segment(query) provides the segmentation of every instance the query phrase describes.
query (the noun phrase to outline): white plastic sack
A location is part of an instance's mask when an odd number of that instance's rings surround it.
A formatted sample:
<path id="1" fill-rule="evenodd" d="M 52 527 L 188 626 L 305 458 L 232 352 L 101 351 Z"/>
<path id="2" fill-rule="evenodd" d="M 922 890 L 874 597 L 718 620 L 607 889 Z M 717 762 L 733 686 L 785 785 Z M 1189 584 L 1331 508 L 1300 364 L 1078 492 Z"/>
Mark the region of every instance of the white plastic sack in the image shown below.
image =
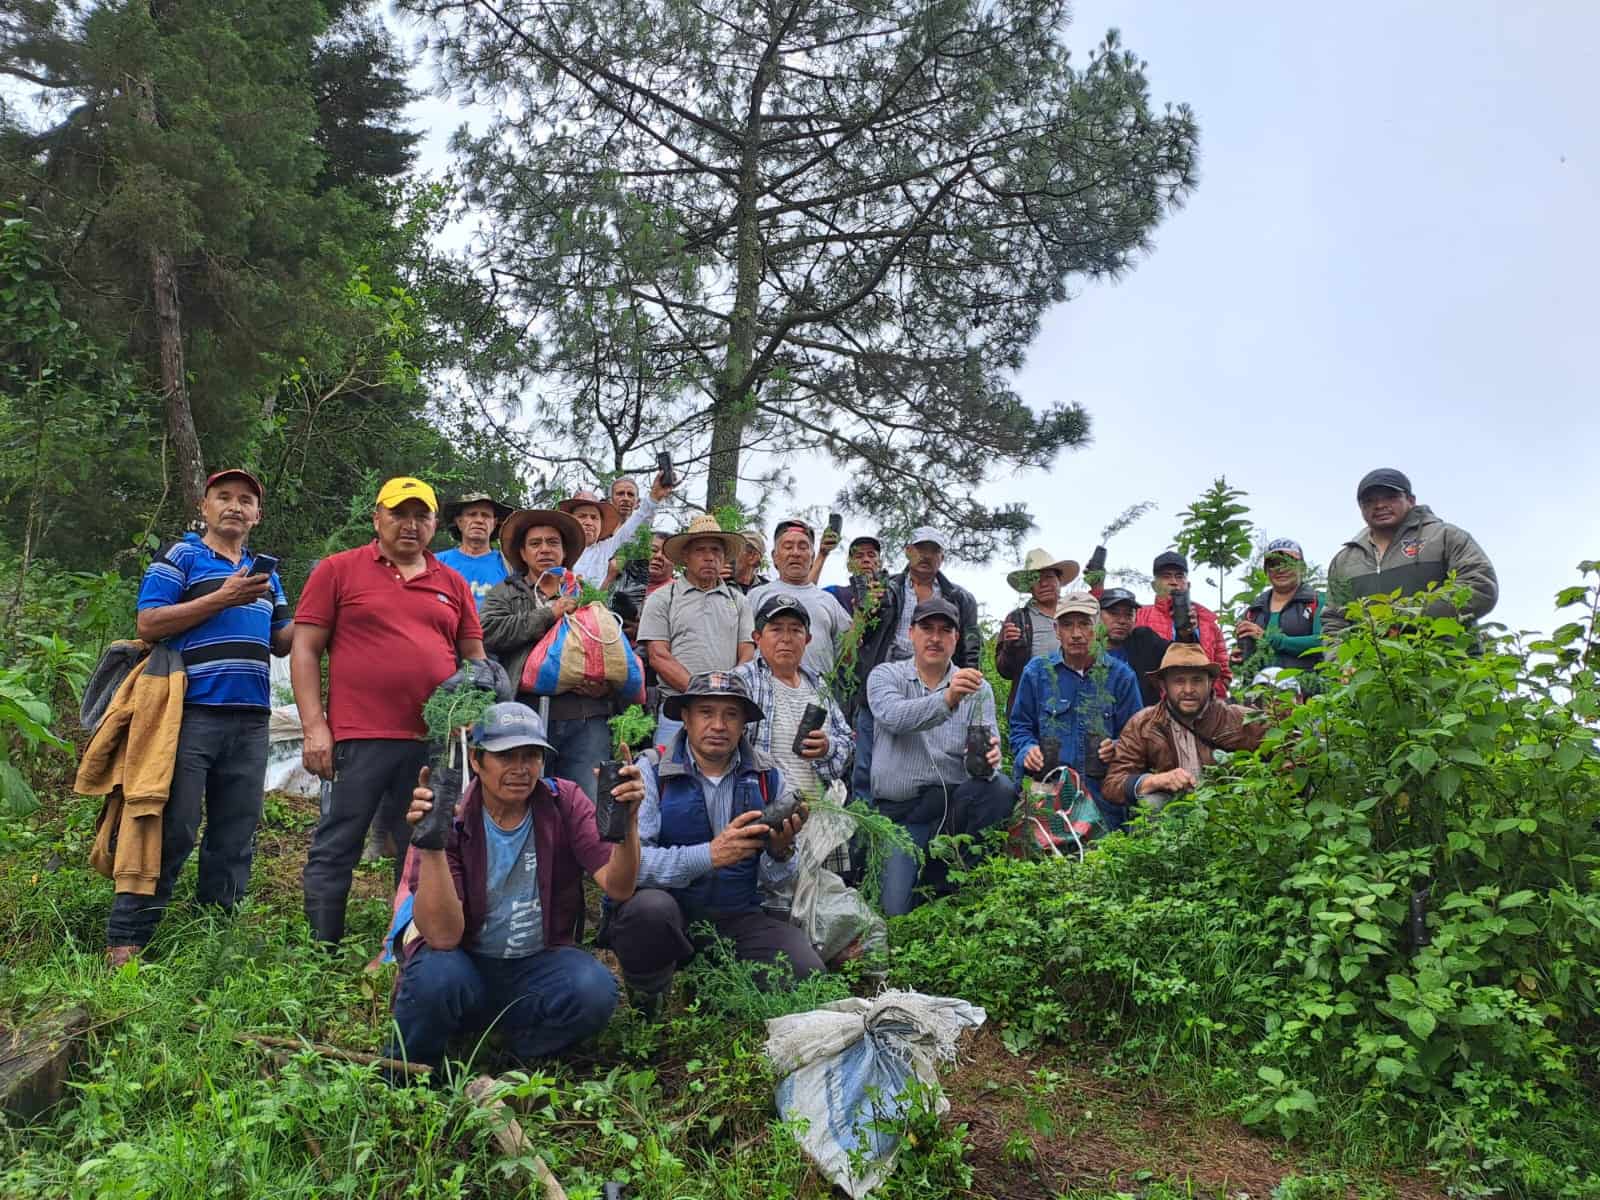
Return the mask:
<path id="1" fill-rule="evenodd" d="M 776 1093 L 778 1111 L 786 1121 L 804 1117 L 808 1127 L 801 1144 L 826 1176 L 855 1200 L 867 1195 L 891 1173 L 900 1138 L 892 1129 L 905 1110 L 899 1098 L 912 1078 L 937 1087 L 937 1063 L 954 1060 L 960 1034 L 985 1022 L 986 1011 L 959 999 L 929 996 L 913 992 L 885 991 L 872 1000 L 851 997 L 805 1013 L 768 1020 L 765 1054 L 782 1078 Z M 860 1149 L 864 1175 L 852 1174 L 850 1152 Z M 940 1094 L 937 1104 L 940 1113 L 948 1111 L 948 1101 Z M 869 1128 L 876 1121 L 889 1128 Z"/>
<path id="2" fill-rule="evenodd" d="M 813 811 L 795 841 L 799 864 L 795 876 L 789 920 L 804 931 L 824 962 L 830 961 L 859 937 L 864 951 L 873 955 L 887 951 L 886 921 L 834 872 L 825 868 L 822 864 L 854 835 L 854 823 L 848 815 L 830 810 Z M 843 805 L 846 795 L 843 783 L 834 783 L 827 798 L 831 803 Z"/>
<path id="3" fill-rule="evenodd" d="M 302 761 L 303 731 L 297 708 L 290 704 L 271 709 L 269 716 L 269 743 L 265 785 L 266 792 L 277 791 L 300 797 L 319 796 L 321 781 L 303 768 Z"/>

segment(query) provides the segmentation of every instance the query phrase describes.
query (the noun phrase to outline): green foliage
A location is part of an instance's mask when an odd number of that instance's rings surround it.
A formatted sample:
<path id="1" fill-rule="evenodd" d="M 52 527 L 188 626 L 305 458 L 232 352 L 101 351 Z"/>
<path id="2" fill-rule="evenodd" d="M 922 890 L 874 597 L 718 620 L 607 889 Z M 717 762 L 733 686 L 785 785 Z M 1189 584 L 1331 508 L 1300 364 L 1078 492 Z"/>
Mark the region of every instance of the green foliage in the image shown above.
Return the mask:
<path id="1" fill-rule="evenodd" d="M 622 747 L 626 746 L 635 753 L 651 744 L 650 739 L 656 725 L 656 719 L 639 705 L 630 705 L 627 709 L 609 719 L 609 726 L 612 733 L 613 753 L 620 756 Z"/>
<path id="2" fill-rule="evenodd" d="M 1409 601 L 1369 600 L 1326 675 L 1344 684 L 1279 712 L 1260 754 L 1239 754 L 1207 772 L 1200 790 L 1133 835 L 1109 837 L 1087 861 L 992 861 L 968 875 L 963 893 L 894 923 L 896 980 L 981 998 L 1016 1047 L 1084 1028 L 1144 1059 L 1177 1057 L 1209 1069 L 1243 1118 L 1295 1138 L 1359 1125 L 1378 1129 L 1395 1154 L 1430 1153 L 1456 1185 L 1471 1192 L 1498 1186 L 1520 1195 L 1586 1194 L 1600 1183 L 1575 1155 L 1600 1133 L 1584 1078 L 1600 1049 L 1600 874 L 1600 765 L 1591 728 L 1600 706 L 1591 652 L 1600 590 L 1589 584 L 1560 598 L 1587 606 L 1589 620 L 1564 627 L 1530 660 L 1504 641 L 1480 646 L 1455 619 L 1426 616 L 1434 592 Z M 1413 897 L 1426 936 L 1412 939 Z"/>
<path id="3" fill-rule="evenodd" d="M 696 932 L 699 949 L 683 973 L 684 981 L 699 1007 L 752 1027 L 772 1018 L 810 1010 L 852 995 L 848 981 L 839 974 L 823 971 L 796 982 L 788 960 L 781 956 L 774 964 L 738 959 L 732 942 L 717 935 L 711 925 L 699 925 Z"/>
<path id="4" fill-rule="evenodd" d="M 480 720 L 496 701 L 494 692 L 471 686 L 449 687 L 442 685 L 435 689 L 423 706 L 422 715 L 430 741 L 447 746 L 453 734 L 464 726 L 470 726 Z"/>
<path id="5" fill-rule="evenodd" d="M 1198 563 L 1216 571 L 1219 612 L 1223 606 L 1227 573 L 1248 559 L 1252 550 L 1252 524 L 1247 517 L 1249 507 L 1239 502 L 1247 493 L 1228 485 L 1225 477 L 1219 477 L 1199 498 L 1184 511 L 1184 519 L 1174 543 Z"/>
<path id="6" fill-rule="evenodd" d="M 654 532 L 649 523 L 641 523 L 634 536 L 617 551 L 615 557 L 623 567 L 635 562 L 643 562 L 648 563 L 653 555 Z"/>
<path id="7" fill-rule="evenodd" d="M 419 2 L 407 6 L 432 23 L 446 82 L 468 95 L 488 86 L 504 92 L 503 118 L 459 143 L 469 195 L 495 224 L 480 265 L 500 281 L 507 309 L 541 317 L 537 366 L 550 388 L 527 412 L 531 456 L 600 464 L 669 438 L 679 461 L 706 461 L 708 508 L 733 495 L 756 453 L 784 455 L 767 484 L 805 450 L 826 452 L 849 480 L 842 506 L 871 514 L 883 532 L 934 521 L 956 538 L 952 553 L 979 560 L 998 542 L 1018 540 L 1032 522 L 1021 505 L 983 505 L 978 484 L 998 469 L 1042 466 L 1087 437 L 1087 414 L 1070 403 L 1029 409 L 1010 384 L 1043 311 L 1074 276 L 1114 273 L 1130 265 L 1165 211 L 1192 186 L 1198 132 L 1189 110 L 1152 102 L 1144 63 L 1112 31 L 1082 64 L 1067 54 L 1060 11 L 1026 3 L 797 7 L 779 21 L 755 7 L 707 16 L 694 6 L 596 1 L 581 8 L 531 7 L 510 23 L 489 6 L 465 5 L 446 14 Z M 535 111 L 563 137 L 536 136 L 515 114 Z M 783 203 L 768 203 L 773 180 L 784 180 Z"/>

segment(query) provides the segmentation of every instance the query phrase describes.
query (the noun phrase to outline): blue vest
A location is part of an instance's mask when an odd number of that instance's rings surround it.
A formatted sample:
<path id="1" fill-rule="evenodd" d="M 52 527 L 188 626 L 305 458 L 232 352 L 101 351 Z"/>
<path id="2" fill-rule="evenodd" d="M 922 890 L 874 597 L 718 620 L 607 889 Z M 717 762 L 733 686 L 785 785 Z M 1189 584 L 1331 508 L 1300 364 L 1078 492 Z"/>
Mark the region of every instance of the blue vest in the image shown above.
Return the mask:
<path id="1" fill-rule="evenodd" d="M 688 765 L 686 739 L 679 738 L 672 760 L 656 764 L 661 823 L 657 841 L 661 846 L 698 845 L 714 840 L 701 781 Z M 754 855 L 728 867 L 716 868 L 685 887 L 669 890 L 688 916 L 753 912 L 761 910 L 758 874 L 760 855 Z M 735 765 L 734 800 L 731 818 L 752 810 L 759 810 L 782 792 L 782 778 L 778 767 L 761 770 L 748 760 L 748 747 L 741 747 Z"/>

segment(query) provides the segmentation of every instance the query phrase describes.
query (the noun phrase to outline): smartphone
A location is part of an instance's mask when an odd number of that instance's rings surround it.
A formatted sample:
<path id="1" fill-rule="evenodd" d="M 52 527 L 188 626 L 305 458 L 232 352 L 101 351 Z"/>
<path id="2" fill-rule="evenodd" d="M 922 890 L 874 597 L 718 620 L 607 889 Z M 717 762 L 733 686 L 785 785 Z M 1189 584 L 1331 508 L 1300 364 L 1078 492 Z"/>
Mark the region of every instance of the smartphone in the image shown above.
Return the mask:
<path id="1" fill-rule="evenodd" d="M 280 560 L 274 556 L 266 554 L 257 554 L 249 572 L 249 576 L 269 576 L 278 568 Z"/>
<path id="2" fill-rule="evenodd" d="M 827 524 L 827 528 L 836 535 L 842 534 L 842 525 L 843 519 L 842 514 L 833 511 L 829 516 Z"/>
<path id="3" fill-rule="evenodd" d="M 663 451 L 658 453 L 656 459 L 658 472 L 664 485 L 672 488 L 676 483 L 670 452 Z"/>

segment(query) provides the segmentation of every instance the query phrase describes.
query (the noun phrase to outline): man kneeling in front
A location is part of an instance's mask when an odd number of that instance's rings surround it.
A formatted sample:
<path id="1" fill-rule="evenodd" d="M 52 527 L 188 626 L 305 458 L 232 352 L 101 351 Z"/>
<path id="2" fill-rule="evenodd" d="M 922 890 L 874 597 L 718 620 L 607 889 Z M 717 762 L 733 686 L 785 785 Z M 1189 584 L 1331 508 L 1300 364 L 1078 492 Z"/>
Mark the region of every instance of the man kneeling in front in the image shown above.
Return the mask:
<path id="1" fill-rule="evenodd" d="M 696 953 L 694 924 L 704 921 L 732 945 L 738 960 L 786 964 L 774 982 L 803 978 L 826 968 L 803 931 L 762 911 L 760 896 L 795 872 L 794 840 L 806 817 L 794 788 L 770 757 L 753 748 L 744 730 L 764 717 L 739 677 L 726 671 L 694 675 L 685 693 L 667 698 L 662 707 L 683 726 L 661 757 L 651 750 L 641 757 L 644 797 L 638 821 L 643 842 L 640 890 L 613 914 L 609 938 L 637 1006 L 654 1016 L 677 969 Z M 794 814 L 770 827 L 762 823 L 762 807 L 781 803 Z"/>
<path id="2" fill-rule="evenodd" d="M 421 846 L 413 839 L 401 892 L 412 892 L 410 922 L 394 941 L 403 966 L 393 1008 L 400 1043 L 388 1055 L 437 1067 L 451 1038 L 493 1026 L 502 1031 L 510 1054 L 524 1061 L 552 1055 L 601 1031 L 609 1020 L 619 999 L 613 975 L 573 942 L 583 911 L 581 875 L 587 872 L 611 900 L 621 902 L 633 897 L 640 858 L 638 803 L 645 793 L 637 767 L 624 768 L 613 798 L 629 807 L 626 840 L 613 846 L 599 840 L 593 802 L 572 780 L 542 778 L 545 755 L 553 752 L 540 716 L 524 704 L 496 703 L 470 732 L 473 781 L 466 787 L 443 847 Z M 431 809 L 434 797 L 424 767 L 406 819 L 414 826 Z"/>

